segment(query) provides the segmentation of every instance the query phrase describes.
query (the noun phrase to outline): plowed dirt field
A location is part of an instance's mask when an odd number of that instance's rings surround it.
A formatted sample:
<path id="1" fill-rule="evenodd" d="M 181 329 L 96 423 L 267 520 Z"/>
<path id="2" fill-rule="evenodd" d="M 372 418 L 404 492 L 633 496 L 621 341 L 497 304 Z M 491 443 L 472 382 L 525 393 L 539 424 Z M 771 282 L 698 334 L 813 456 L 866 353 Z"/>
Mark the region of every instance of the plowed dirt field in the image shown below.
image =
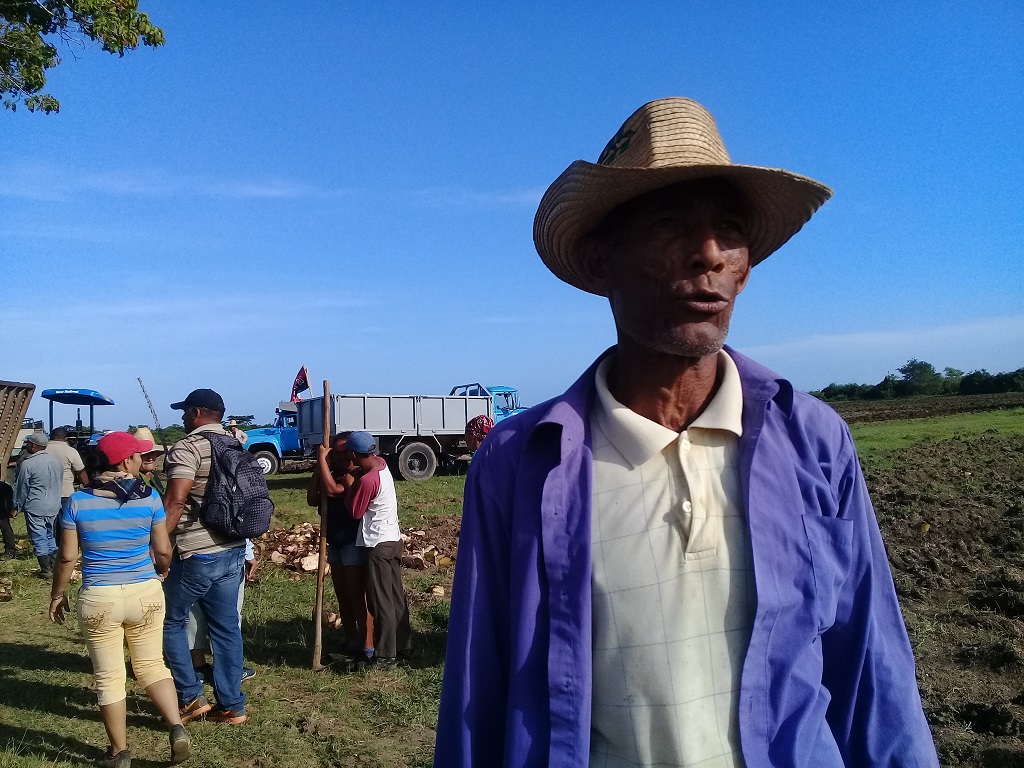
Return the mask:
<path id="1" fill-rule="evenodd" d="M 944 765 L 985 768 L 1024 766 L 1024 481 L 1024 437 L 987 434 L 971 440 L 946 440 L 902 450 L 893 456 L 891 468 L 866 473 L 887 548 L 899 596 L 915 652 L 922 697 Z"/>

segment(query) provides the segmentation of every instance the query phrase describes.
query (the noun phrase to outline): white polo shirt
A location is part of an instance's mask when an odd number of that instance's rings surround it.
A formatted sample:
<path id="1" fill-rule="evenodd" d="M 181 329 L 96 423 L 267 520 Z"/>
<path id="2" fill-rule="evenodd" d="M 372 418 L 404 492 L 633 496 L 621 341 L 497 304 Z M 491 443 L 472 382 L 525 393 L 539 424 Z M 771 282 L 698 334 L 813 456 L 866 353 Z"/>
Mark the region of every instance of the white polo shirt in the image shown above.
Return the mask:
<path id="1" fill-rule="evenodd" d="M 719 388 L 714 398 L 687 430 L 677 433 L 638 415 L 614 399 L 606 385 L 612 357 L 600 364 L 596 377 L 597 399 L 590 419 L 594 445 L 592 550 L 593 564 L 593 697 L 590 765 L 605 768 L 625 766 L 697 766 L 715 768 L 743 766 L 738 725 L 739 683 L 756 604 L 749 536 L 737 465 L 737 438 L 742 432 L 742 393 L 736 365 L 725 352 L 718 353 Z"/>

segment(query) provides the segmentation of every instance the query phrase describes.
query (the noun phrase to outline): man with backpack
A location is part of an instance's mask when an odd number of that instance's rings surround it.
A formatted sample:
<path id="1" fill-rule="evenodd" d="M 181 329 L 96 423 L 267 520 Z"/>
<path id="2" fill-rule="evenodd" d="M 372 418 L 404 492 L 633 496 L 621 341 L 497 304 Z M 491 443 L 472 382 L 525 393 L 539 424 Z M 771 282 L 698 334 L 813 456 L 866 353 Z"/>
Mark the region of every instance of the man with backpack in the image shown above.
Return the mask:
<path id="1" fill-rule="evenodd" d="M 208 720 L 239 725 L 246 721 L 245 697 L 241 689 L 243 653 L 238 607 L 238 591 L 243 579 L 245 560 L 245 536 L 209 522 L 207 495 L 220 495 L 214 484 L 228 440 L 239 450 L 237 442 L 222 427 L 225 405 L 220 395 L 211 389 L 198 389 L 170 407 L 183 411 L 183 423 L 188 435 L 173 446 L 164 460 L 168 484 L 165 503 L 167 526 L 176 549 L 165 579 L 166 615 L 164 626 L 164 651 L 177 688 L 183 723 L 205 714 Z M 214 658 L 213 683 L 217 706 L 213 709 L 203 694 L 203 681 L 194 668 L 186 632 L 190 610 L 197 602 L 205 614 Z"/>

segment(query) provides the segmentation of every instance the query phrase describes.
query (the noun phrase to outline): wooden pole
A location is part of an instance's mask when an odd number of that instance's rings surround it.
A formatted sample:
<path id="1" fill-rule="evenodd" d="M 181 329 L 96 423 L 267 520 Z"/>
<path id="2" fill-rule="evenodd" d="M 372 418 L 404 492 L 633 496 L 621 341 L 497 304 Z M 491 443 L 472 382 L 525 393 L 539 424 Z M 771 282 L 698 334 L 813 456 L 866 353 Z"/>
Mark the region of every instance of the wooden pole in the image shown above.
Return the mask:
<path id="1" fill-rule="evenodd" d="M 328 498 L 324 484 L 321 479 L 320 490 L 320 529 L 315 609 L 314 614 L 314 643 L 312 665 L 313 671 L 318 671 L 324 668 L 322 661 L 322 624 L 327 545 L 327 520 Z M 323 380 L 323 440 L 322 445 L 330 446 L 331 432 L 331 397 L 329 380 Z"/>

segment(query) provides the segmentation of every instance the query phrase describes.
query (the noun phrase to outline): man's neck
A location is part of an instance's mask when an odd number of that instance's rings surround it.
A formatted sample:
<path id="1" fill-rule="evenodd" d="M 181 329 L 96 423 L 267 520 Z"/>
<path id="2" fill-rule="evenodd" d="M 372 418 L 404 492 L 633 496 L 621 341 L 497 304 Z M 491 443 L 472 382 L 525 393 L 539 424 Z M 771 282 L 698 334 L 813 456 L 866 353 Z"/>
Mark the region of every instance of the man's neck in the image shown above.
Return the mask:
<path id="1" fill-rule="evenodd" d="M 677 432 L 687 428 L 713 399 L 718 387 L 718 372 L 717 353 L 698 358 L 674 356 L 635 346 L 620 344 L 616 350 L 615 359 L 608 377 L 609 390 L 618 401 L 637 414 Z"/>

